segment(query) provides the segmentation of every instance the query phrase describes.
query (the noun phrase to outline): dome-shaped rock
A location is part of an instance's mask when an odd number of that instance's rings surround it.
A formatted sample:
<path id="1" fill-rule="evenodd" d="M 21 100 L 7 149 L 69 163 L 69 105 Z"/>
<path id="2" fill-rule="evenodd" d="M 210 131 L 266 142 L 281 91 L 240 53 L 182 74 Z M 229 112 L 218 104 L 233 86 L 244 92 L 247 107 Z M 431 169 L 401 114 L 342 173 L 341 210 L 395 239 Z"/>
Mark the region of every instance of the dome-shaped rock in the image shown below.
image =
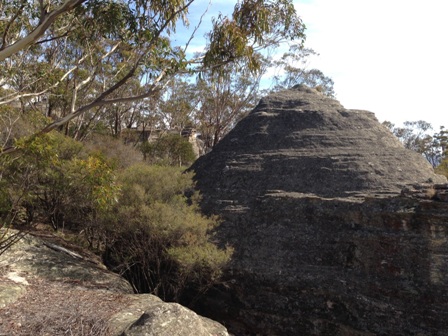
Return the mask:
<path id="1" fill-rule="evenodd" d="M 337 101 L 303 85 L 269 95 L 208 154 L 198 159 L 192 168 L 196 173 L 197 185 L 203 195 L 203 210 L 220 215 L 222 222 L 215 232 L 216 242 L 234 247 L 232 261 L 225 273 L 224 285 L 210 291 L 198 304 L 201 312 L 222 322 L 236 335 L 330 335 L 346 336 L 389 335 L 448 335 L 448 204 L 441 195 L 446 195 L 447 187 L 445 178 L 436 174 L 422 156 L 405 148 L 370 112 L 344 109 Z"/>
<path id="2" fill-rule="evenodd" d="M 215 198 L 234 198 L 238 199 L 261 195 L 273 190 L 277 191 L 307 193 L 323 197 L 341 197 L 360 193 L 365 194 L 397 193 L 406 185 L 425 182 L 444 183 L 445 178 L 435 174 L 429 163 L 418 153 L 405 149 L 395 136 L 384 126 L 378 122 L 373 113 L 366 111 L 345 109 L 339 102 L 303 85 L 299 85 L 289 90 L 274 93 L 262 99 L 256 108 L 235 127 L 215 148 L 212 152 L 198 160 L 192 168 L 196 171 L 199 188 L 208 195 L 208 188 Z"/>

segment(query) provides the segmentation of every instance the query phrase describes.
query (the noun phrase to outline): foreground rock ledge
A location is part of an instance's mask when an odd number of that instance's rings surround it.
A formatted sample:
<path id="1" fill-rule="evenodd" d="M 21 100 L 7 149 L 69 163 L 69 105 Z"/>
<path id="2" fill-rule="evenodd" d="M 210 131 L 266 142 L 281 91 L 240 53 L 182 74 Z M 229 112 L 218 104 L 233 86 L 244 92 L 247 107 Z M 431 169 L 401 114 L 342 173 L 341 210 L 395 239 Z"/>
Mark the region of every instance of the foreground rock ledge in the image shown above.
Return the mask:
<path id="1" fill-rule="evenodd" d="M 445 178 L 434 173 L 430 165 L 418 154 L 405 149 L 398 141 L 370 112 L 344 109 L 338 102 L 304 86 L 269 95 L 220 142 L 212 152 L 198 160 L 191 168 L 196 174 L 197 185 L 204 197 L 202 205 L 207 212 L 220 215 L 224 220 L 215 233 L 219 243 L 233 246 L 235 250 L 233 261 L 226 274 L 226 285 L 215 289 L 201 302 L 208 307 L 203 312 L 227 325 L 230 331 L 242 335 L 448 335 L 448 256 L 447 227 L 448 223 L 447 182 Z"/>
<path id="2" fill-rule="evenodd" d="M 82 335 L 86 334 L 99 335 L 135 336 L 140 335 L 163 336 L 228 336 L 227 331 L 221 324 L 200 316 L 179 304 L 165 302 L 150 294 L 138 295 L 132 294 L 132 289 L 128 282 L 114 273 L 107 271 L 105 267 L 91 255 L 68 248 L 61 240 L 54 237 L 36 237 L 32 235 L 23 235 L 20 240 L 0 256 L 0 335 L 61 335 L 65 334 Z"/>

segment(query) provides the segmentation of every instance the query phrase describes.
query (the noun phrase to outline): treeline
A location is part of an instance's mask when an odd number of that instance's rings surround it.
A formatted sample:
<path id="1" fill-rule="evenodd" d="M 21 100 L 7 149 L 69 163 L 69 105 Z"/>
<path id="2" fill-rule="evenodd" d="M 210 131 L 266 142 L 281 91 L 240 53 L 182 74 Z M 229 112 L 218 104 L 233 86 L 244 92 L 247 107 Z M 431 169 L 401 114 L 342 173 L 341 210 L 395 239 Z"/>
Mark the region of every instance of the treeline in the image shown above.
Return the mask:
<path id="1" fill-rule="evenodd" d="M 218 13 L 208 22 L 210 29 L 204 40 L 197 34 L 208 14 L 206 9 L 199 13 L 194 0 L 109 1 L 85 0 L 27 1 L 12 0 L 1 3 L 0 20 L 0 216 L 2 228 L 14 227 L 25 230 L 39 224 L 44 224 L 59 232 L 64 231 L 104 256 L 110 267 L 128 276 L 138 291 L 150 291 L 167 299 L 178 300 L 189 288 L 201 292 L 218 279 L 222 267 L 229 260 L 231 249 L 214 245 L 210 231 L 219 221 L 215 218 L 207 218 L 200 213 L 191 175 L 181 172 L 194 158 L 190 143 L 182 137 L 182 129 L 196 129 L 206 150 L 212 148 L 256 102 L 261 93 L 260 84 L 263 78 L 270 77 L 272 90 L 301 83 L 315 87 L 329 95 L 334 95 L 332 80 L 316 69 L 306 69 L 305 60 L 314 51 L 304 48 L 305 28 L 291 0 L 237 0 L 232 13 L 226 17 Z M 270 57 L 279 54 L 278 47 L 289 51 L 279 58 Z M 197 49 L 198 42 L 205 47 Z"/>
<path id="2" fill-rule="evenodd" d="M 418 121 L 407 121 L 403 123 L 403 126 L 396 126 L 390 122 L 386 121 L 383 124 L 392 131 L 392 132 L 406 148 L 416 151 L 426 158 L 427 161 L 434 167 L 436 172 L 448 177 L 448 130 L 443 126 L 441 126 L 439 131 L 434 131 L 431 124 L 422 120 Z"/>
<path id="3" fill-rule="evenodd" d="M 18 123 L 11 108 L 19 108 L 24 115 L 30 110 L 37 110 L 50 119 L 35 133 L 45 133 L 55 129 L 77 140 L 83 140 L 92 132 L 99 130 L 117 137 L 128 129 L 179 131 L 187 127 L 197 129 L 207 150 L 213 147 L 257 101 L 261 93 L 260 84 L 263 78 L 263 87 L 275 90 L 301 83 L 316 87 L 330 95 L 334 94 L 332 80 L 317 69 L 306 69 L 306 59 L 315 52 L 304 47 L 305 28 L 291 1 L 236 1 L 233 13 L 227 17 L 218 13 L 207 23 L 203 22 L 208 10 L 199 13 L 195 1 L 102 1 L 66 0 L 47 3 L 31 1 L 10 1 L 3 4 L 0 20 L 0 102 L 3 124 Z M 14 142 L 5 132 L 0 143 L 1 150 L 6 153 L 14 150 Z M 210 28 L 204 39 L 196 33 L 206 23 Z M 202 51 L 190 50 L 195 43 L 204 43 Z M 279 59 L 279 47 L 287 51 Z"/>

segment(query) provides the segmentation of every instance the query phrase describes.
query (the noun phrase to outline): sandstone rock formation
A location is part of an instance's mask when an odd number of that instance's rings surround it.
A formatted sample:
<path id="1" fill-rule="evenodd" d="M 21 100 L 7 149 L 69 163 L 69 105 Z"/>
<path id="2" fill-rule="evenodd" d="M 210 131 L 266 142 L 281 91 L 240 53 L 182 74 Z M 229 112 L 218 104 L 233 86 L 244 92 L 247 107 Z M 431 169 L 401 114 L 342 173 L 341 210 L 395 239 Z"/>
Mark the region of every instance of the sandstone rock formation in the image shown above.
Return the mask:
<path id="1" fill-rule="evenodd" d="M 31 235 L 26 235 L 0 256 L 0 335 L 106 335 L 135 336 L 140 335 L 163 336 L 189 336 L 193 335 L 208 336 L 228 336 L 226 329 L 218 323 L 203 317 L 175 303 L 166 303 L 151 294 L 136 295 L 127 281 L 106 269 L 95 257 L 81 250 L 75 251 L 68 247 L 62 240 L 52 236 L 38 237 Z"/>
<path id="2" fill-rule="evenodd" d="M 269 95 L 220 142 L 212 152 L 198 160 L 192 167 L 196 174 L 197 186 L 204 196 L 203 207 L 207 212 L 221 215 L 223 222 L 217 230 L 217 240 L 235 247 L 234 259 L 226 275 L 226 285 L 211 292 L 203 302 L 209 315 L 223 322 L 238 335 L 448 335 L 448 247 L 447 243 L 448 205 L 446 201 L 447 179 L 434 173 L 430 165 L 418 154 L 405 149 L 386 128 L 382 126 L 371 112 L 345 109 L 338 102 L 304 86 Z"/>

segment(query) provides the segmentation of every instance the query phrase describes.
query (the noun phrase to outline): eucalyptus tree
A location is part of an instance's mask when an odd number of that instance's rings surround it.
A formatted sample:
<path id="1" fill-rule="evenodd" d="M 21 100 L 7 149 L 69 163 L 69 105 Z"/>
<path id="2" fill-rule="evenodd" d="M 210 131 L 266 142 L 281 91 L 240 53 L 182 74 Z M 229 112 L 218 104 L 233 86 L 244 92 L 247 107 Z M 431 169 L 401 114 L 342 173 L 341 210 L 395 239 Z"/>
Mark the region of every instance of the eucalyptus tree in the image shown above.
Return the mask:
<path id="1" fill-rule="evenodd" d="M 441 157 L 440 164 L 437 166 L 435 171 L 440 174 L 445 175 L 448 179 L 448 131 L 445 127 L 441 126 L 439 133 L 435 135 L 436 142 L 439 146 L 441 149 L 441 153 L 442 153 Z"/>
<path id="2" fill-rule="evenodd" d="M 0 11 L 0 83 L 3 88 L 0 105 L 6 105 L 21 101 L 23 112 L 39 100 L 46 102 L 46 114 L 53 119 L 35 135 L 63 127 L 74 120 L 88 114 L 88 118 L 95 119 L 105 106 L 114 106 L 150 98 L 159 93 L 174 78 L 180 74 L 209 71 L 220 71 L 229 63 L 244 64 L 252 71 L 257 72 L 261 66 L 257 55 L 260 50 L 278 46 L 283 42 L 304 39 L 304 27 L 294 8 L 292 0 L 238 0 L 230 17 L 219 15 L 213 20 L 211 32 L 207 36 L 207 44 L 203 53 L 193 56 L 187 51 L 204 16 L 196 22 L 189 23 L 189 9 L 196 0 L 39 0 L 2 0 Z M 181 29 L 183 34 L 186 27 L 190 27 L 191 35 L 181 46 L 176 41 Z M 140 83 L 132 90 L 119 91 L 133 81 Z M 3 148 L 2 154 L 14 151 L 15 147 Z M 80 129 L 86 125 L 81 122 L 74 125 Z"/>
<path id="3" fill-rule="evenodd" d="M 260 83 L 267 64 L 265 59 L 259 54 L 260 60 L 259 61 L 262 65 L 259 72 L 255 74 L 251 72 L 249 67 L 244 64 L 238 64 L 232 63 L 225 66 L 219 71 L 211 71 L 205 72 L 198 81 L 196 85 L 196 91 L 199 101 L 198 107 L 195 117 L 196 126 L 204 143 L 205 149 L 211 149 L 234 127 L 237 122 L 253 108 L 259 99 L 260 91 Z"/>
<path id="4" fill-rule="evenodd" d="M 301 44 L 296 43 L 291 45 L 289 51 L 283 54 L 281 58 L 277 59 L 272 62 L 273 67 L 276 69 L 276 73 L 273 78 L 274 86 L 273 90 L 279 90 L 291 87 L 298 84 L 304 84 L 310 87 L 315 88 L 328 96 L 333 97 L 335 96 L 334 87 L 334 83 L 332 79 L 324 74 L 321 70 L 313 68 L 309 69 L 307 63 L 310 57 L 317 55 L 317 53 L 313 50 L 305 47 Z"/>
<path id="5" fill-rule="evenodd" d="M 160 126 L 164 129 L 175 130 L 181 133 L 182 129 L 193 126 L 194 122 L 194 116 L 199 103 L 199 94 L 197 88 L 192 81 L 187 80 L 190 78 L 179 78 L 172 81 L 165 89 L 162 95 L 160 103 L 157 112 L 158 119 L 160 122 Z"/>
<path id="6" fill-rule="evenodd" d="M 393 134 L 397 137 L 404 146 L 404 147 L 415 151 L 423 155 L 433 167 L 437 167 L 445 158 L 448 144 L 447 130 L 442 126 L 439 132 L 433 133 L 433 128 L 431 124 L 422 120 L 416 121 L 405 121 L 402 127 L 398 127 L 388 121 L 383 122 L 383 125 L 390 129 Z"/>

